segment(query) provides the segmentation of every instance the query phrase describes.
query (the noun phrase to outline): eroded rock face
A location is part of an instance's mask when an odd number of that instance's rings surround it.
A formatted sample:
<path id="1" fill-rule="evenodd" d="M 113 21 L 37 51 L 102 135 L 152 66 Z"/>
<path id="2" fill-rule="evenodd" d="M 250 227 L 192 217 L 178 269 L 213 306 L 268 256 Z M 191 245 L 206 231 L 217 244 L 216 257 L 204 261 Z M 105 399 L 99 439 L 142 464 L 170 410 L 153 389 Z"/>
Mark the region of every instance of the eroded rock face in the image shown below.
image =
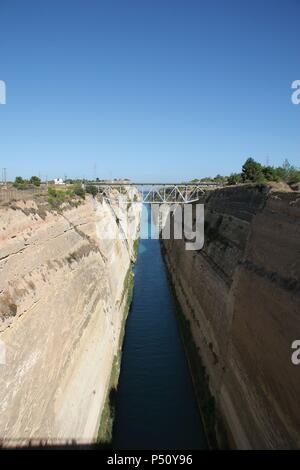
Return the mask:
<path id="1" fill-rule="evenodd" d="M 291 343 L 300 336 L 300 192 L 277 192 L 266 186 L 226 188 L 214 191 L 207 197 L 205 208 L 205 247 L 198 252 L 185 251 L 183 240 L 164 240 L 163 245 L 167 264 L 174 287 L 185 317 L 189 320 L 193 338 L 209 379 L 209 388 L 215 400 L 216 430 L 221 420 L 225 426 L 230 445 L 239 448 L 300 448 L 300 367 L 291 363 Z"/>
<path id="2" fill-rule="evenodd" d="M 141 205 L 135 203 L 123 210 L 87 196 L 85 201 L 77 207 L 67 207 L 61 211 L 43 211 L 32 201 L 15 203 L 15 207 L 0 207 L 0 340 L 4 342 L 6 350 L 6 363 L 0 366 L 0 438 L 9 443 L 26 443 L 30 439 L 45 439 L 49 442 L 57 439 L 63 441 L 74 439 L 81 442 L 92 442 L 96 438 L 101 414 L 107 391 L 114 357 L 117 352 L 126 301 L 124 282 L 134 255 L 134 239 L 102 239 L 103 227 L 115 226 L 118 232 L 128 209 L 135 234 L 138 235 Z"/>

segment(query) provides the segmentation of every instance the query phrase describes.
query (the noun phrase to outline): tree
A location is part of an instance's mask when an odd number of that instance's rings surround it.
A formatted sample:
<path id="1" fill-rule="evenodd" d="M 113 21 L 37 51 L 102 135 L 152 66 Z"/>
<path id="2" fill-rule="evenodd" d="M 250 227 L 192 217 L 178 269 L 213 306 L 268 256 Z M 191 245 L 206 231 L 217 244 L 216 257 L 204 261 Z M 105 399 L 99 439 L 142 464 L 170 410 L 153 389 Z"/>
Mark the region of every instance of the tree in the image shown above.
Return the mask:
<path id="1" fill-rule="evenodd" d="M 228 177 L 227 184 L 230 185 L 234 185 L 239 184 L 243 182 L 242 177 L 243 176 L 239 173 L 233 173 Z"/>
<path id="2" fill-rule="evenodd" d="M 293 167 L 293 171 L 291 172 L 289 176 L 289 181 L 287 181 L 291 184 L 299 183 L 300 181 L 300 170 L 297 170 L 297 168 Z"/>
<path id="3" fill-rule="evenodd" d="M 254 160 L 253 158 L 248 158 L 244 164 L 242 168 L 242 178 L 244 182 L 263 182 L 265 178 L 264 179 L 263 169 L 262 165 Z"/>
<path id="4" fill-rule="evenodd" d="M 86 192 L 90 194 L 95 198 L 96 194 L 97 196 L 98 191 L 97 187 L 94 185 L 87 185 L 86 188 Z"/>
<path id="5" fill-rule="evenodd" d="M 212 182 L 213 180 L 213 178 L 211 177 L 204 177 L 200 179 L 200 182 Z"/>
<path id="6" fill-rule="evenodd" d="M 28 181 L 23 179 L 21 176 L 17 176 L 15 179 L 15 182 L 13 184 L 14 187 L 18 189 L 27 189 L 28 185 Z"/>
<path id="7" fill-rule="evenodd" d="M 217 183 L 221 183 L 222 184 L 227 182 L 227 177 L 225 176 L 223 176 L 219 174 L 217 174 L 213 179 L 213 181 Z"/>
<path id="8" fill-rule="evenodd" d="M 17 176 L 15 179 L 15 184 L 19 185 L 24 184 L 24 181 L 22 177 L 21 176 Z"/>
<path id="9" fill-rule="evenodd" d="M 82 187 L 81 185 L 75 185 L 74 192 L 74 194 L 83 199 L 85 199 L 85 191 Z"/>
<path id="10" fill-rule="evenodd" d="M 277 169 L 271 166 L 264 166 L 262 169 L 263 174 L 264 178 L 268 181 L 279 181 L 279 176 L 277 172 Z"/>
<path id="11" fill-rule="evenodd" d="M 36 176 L 32 176 L 30 179 L 30 183 L 34 185 L 35 186 L 40 186 L 41 182 L 41 179 L 40 178 Z"/>
<path id="12" fill-rule="evenodd" d="M 284 169 L 282 168 L 284 167 L 278 167 L 274 170 L 276 171 L 277 178 L 278 176 L 278 181 L 285 181 L 286 179 L 286 174 Z"/>
<path id="13" fill-rule="evenodd" d="M 290 183 L 294 183 L 299 181 L 299 171 L 295 166 L 291 165 L 289 161 L 286 159 L 285 159 L 282 166 L 285 181 L 286 181 Z"/>

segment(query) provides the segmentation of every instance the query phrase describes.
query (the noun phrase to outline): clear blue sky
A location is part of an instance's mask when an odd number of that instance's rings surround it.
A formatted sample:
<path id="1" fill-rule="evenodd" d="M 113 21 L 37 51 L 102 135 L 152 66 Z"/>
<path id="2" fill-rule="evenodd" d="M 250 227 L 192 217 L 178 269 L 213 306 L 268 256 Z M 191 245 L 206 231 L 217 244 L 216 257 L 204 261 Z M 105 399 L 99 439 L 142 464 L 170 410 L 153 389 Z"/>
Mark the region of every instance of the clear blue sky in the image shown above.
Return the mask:
<path id="1" fill-rule="evenodd" d="M 300 166 L 300 107 L 291 103 L 291 82 L 300 78 L 300 0 L 155 0 L 0 0 L 0 78 L 7 84 L 7 105 L 0 105 L 0 167 L 6 167 L 10 178 L 20 174 L 26 177 L 36 173 L 45 176 L 93 177 L 95 163 L 99 178 L 127 177 L 137 180 L 179 180 L 238 171 L 248 155 L 263 163 L 280 164 L 284 158 Z"/>

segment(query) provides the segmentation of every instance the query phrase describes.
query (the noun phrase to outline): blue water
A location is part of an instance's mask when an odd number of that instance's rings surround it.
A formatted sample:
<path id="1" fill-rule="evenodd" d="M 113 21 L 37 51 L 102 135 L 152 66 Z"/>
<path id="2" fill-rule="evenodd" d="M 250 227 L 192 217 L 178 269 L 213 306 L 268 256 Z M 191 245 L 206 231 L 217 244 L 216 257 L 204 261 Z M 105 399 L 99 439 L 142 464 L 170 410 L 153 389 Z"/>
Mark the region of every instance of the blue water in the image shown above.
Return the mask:
<path id="1" fill-rule="evenodd" d="M 161 255 L 159 239 L 140 240 L 138 259 L 135 268 L 135 282 L 133 300 L 126 328 L 116 406 L 116 414 L 113 435 L 113 449 L 203 449 L 207 447 L 190 375 L 176 320 L 174 299 L 168 283 L 165 266 Z M 144 216 L 143 221 L 142 234 L 148 227 Z"/>

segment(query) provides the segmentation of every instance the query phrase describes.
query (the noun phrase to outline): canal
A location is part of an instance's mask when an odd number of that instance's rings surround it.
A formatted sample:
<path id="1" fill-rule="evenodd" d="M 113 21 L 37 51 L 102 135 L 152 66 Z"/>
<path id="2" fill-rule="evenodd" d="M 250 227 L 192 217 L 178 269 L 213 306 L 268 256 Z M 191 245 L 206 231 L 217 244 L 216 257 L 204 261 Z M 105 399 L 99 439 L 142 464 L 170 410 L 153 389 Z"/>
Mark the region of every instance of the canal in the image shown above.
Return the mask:
<path id="1" fill-rule="evenodd" d="M 143 207 L 143 213 L 138 258 L 135 267 L 135 282 L 133 300 L 127 323 L 124 342 L 120 377 L 116 405 L 116 411 L 112 443 L 113 449 L 165 449 L 169 450 L 188 449 L 205 449 L 207 446 L 194 392 L 193 386 L 176 319 L 175 304 L 168 281 L 166 270 L 161 254 L 159 239 L 143 239 L 150 228 L 151 220 L 149 205 Z"/>

